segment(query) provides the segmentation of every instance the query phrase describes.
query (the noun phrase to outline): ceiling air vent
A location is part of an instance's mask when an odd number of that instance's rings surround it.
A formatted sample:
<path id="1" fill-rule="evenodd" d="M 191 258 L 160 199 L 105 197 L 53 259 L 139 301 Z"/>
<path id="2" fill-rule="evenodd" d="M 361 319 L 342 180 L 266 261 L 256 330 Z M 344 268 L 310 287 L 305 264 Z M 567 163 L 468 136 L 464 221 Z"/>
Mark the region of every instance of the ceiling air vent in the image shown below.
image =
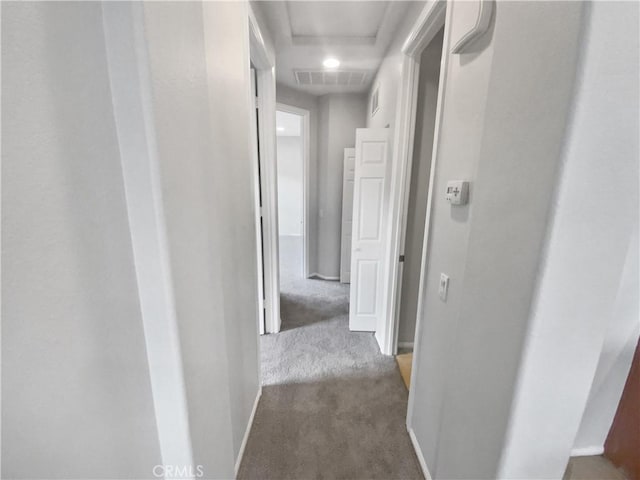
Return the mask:
<path id="1" fill-rule="evenodd" d="M 361 86 L 366 84 L 368 73 L 367 71 L 353 70 L 333 70 L 329 71 L 321 70 L 295 70 L 294 73 L 297 84 L 302 86 L 325 85 L 348 86 Z"/>

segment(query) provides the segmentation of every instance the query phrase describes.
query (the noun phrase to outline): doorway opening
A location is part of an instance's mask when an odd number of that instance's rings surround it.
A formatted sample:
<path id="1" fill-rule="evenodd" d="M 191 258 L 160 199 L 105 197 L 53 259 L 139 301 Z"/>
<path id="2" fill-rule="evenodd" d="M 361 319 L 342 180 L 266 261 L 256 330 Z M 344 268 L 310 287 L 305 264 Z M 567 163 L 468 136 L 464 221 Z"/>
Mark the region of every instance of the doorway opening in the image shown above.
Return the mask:
<path id="1" fill-rule="evenodd" d="M 409 389 L 413 359 L 413 351 L 418 313 L 419 293 L 428 203 L 435 130 L 444 30 L 443 26 L 420 55 L 419 77 L 415 119 L 415 130 L 410 174 L 408 180 L 408 191 L 405 198 L 406 206 L 403 261 L 401 271 L 401 287 L 398 303 L 398 317 L 396 323 L 397 351 L 397 361 L 405 384 Z"/>
<path id="2" fill-rule="evenodd" d="M 259 333 L 264 335 L 266 313 L 265 302 L 266 298 L 265 291 L 264 232 L 264 220 L 261 213 L 256 218 L 257 264 L 258 270 L 257 274 L 258 282 L 258 317 Z M 255 139 L 254 147 L 255 193 L 256 211 L 262 212 L 263 206 L 262 177 L 261 172 L 259 132 L 260 132 L 260 121 L 257 112 L 257 100 L 251 111 L 251 121 L 256 130 L 252 134 L 252 139 Z M 257 70 L 254 64 L 250 62 L 251 86 L 251 99 L 258 99 Z"/>
<path id="3" fill-rule="evenodd" d="M 276 112 L 276 147 L 278 215 L 279 261 L 281 283 L 308 277 L 308 214 L 307 210 L 308 182 L 308 130 L 309 112 L 299 108 L 278 104 Z"/>
<path id="4" fill-rule="evenodd" d="M 274 78 L 265 88 L 276 88 L 268 106 L 258 89 L 258 119 L 273 123 L 274 156 L 261 167 L 263 193 L 272 188 L 274 199 L 264 202 L 259 214 L 269 218 L 275 213 L 275 253 L 265 246 L 265 272 L 269 272 L 269 258 L 280 272 L 278 289 L 282 328 L 260 337 L 263 408 L 249 440 L 244 470 L 246 478 L 265 476 L 263 458 L 281 458 L 282 442 L 273 442 L 275 431 L 279 438 L 296 439 L 287 450 L 297 462 L 273 462 L 267 475 L 275 479 L 292 475 L 290 469 L 305 463 L 321 474 L 358 471 L 367 476 L 420 477 L 406 428 L 407 394 L 395 364 L 396 332 L 400 288 L 389 283 L 402 282 L 402 264 L 398 267 L 398 254 L 404 254 L 405 224 L 413 166 L 414 126 L 421 54 L 444 22 L 445 2 L 435 2 L 424 7 L 405 44 L 413 47 L 409 54 L 402 46 L 404 57 L 400 92 L 387 87 L 391 82 L 386 68 L 372 84 L 344 87 L 337 79 L 353 78 L 353 72 L 298 72 Z M 425 193 L 418 188 L 430 183 L 414 180 L 411 215 Z M 267 19 L 278 19 L 277 1 L 259 4 Z M 419 237 L 429 220 L 423 220 L 421 225 L 410 226 L 407 235 Z M 363 420 L 354 422 L 334 422 L 336 404 L 342 417 Z M 286 38 L 276 43 L 277 55 L 287 55 Z M 362 456 L 362 438 L 367 438 L 372 455 Z M 342 2 L 328 2 L 321 8 L 344 9 Z M 327 15 L 327 19 L 350 15 L 346 10 Z M 302 179 L 300 183 L 300 144 L 303 152 Z M 384 446 L 384 457 L 377 454 L 376 444 Z M 332 450 L 338 438 L 341 452 Z M 385 470 L 391 462 L 395 465 L 393 473 Z M 267 138 L 260 137 L 260 154 Z M 425 166 L 416 161 L 421 177 Z M 264 106 L 276 107 L 266 115 Z M 309 431 L 313 424 L 313 435 L 300 434 Z M 409 89 L 407 78 L 416 82 Z M 281 61 L 279 73 L 287 69 Z M 281 32 L 276 24 L 272 32 Z M 265 295 L 268 312 L 269 294 Z M 318 452 L 330 453 L 319 458 Z"/>
<path id="5" fill-rule="evenodd" d="M 257 277 L 258 301 L 258 325 L 260 334 L 275 333 L 280 330 L 280 312 L 277 221 L 276 163 L 275 90 L 275 60 L 266 45 L 257 20 L 250 9 L 249 14 L 249 39 L 250 43 L 248 63 L 251 85 L 247 98 L 251 119 L 251 127 L 249 138 L 253 152 L 253 169 L 255 213 L 256 255 L 258 268 Z"/>

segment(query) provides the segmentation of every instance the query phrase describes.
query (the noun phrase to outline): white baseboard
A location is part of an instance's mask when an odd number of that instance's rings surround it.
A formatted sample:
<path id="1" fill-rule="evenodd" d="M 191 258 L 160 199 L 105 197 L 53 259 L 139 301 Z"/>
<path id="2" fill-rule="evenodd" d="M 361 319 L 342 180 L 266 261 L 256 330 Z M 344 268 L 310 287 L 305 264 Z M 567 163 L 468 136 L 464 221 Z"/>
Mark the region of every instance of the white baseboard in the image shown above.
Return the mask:
<path id="1" fill-rule="evenodd" d="M 401 348 L 409 348 L 413 349 L 414 347 L 414 342 L 400 342 L 399 340 L 398 345 L 398 347 Z"/>
<path id="2" fill-rule="evenodd" d="M 234 471 L 236 478 L 243 458 L 245 448 L 250 434 L 256 412 L 262 392 L 262 386 L 260 386 L 256 396 L 252 410 L 242 442 L 240 448 L 236 461 Z"/>
<path id="3" fill-rule="evenodd" d="M 593 456 L 602 455 L 604 452 L 604 446 L 590 446 L 592 447 L 574 448 L 571 452 L 571 456 L 574 457 L 589 456 Z"/>
<path id="4" fill-rule="evenodd" d="M 329 281 L 338 281 L 340 277 L 338 276 L 328 276 L 322 275 L 318 273 L 311 273 L 309 276 L 309 278 L 316 278 Z"/>
<path id="5" fill-rule="evenodd" d="M 432 476 L 431 476 L 423 454 L 420 448 L 416 437 L 414 432 L 412 428 L 407 428 L 413 447 L 417 457 L 424 476 L 426 480 L 432 480 Z"/>

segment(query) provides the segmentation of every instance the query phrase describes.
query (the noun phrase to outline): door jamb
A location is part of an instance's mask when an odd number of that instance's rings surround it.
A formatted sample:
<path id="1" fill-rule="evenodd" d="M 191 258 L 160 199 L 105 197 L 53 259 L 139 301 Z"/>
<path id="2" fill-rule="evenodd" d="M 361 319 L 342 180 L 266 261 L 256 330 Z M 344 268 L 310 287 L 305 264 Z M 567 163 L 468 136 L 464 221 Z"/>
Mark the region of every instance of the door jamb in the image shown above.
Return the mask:
<path id="1" fill-rule="evenodd" d="M 452 13 L 449 4 L 443 0 L 444 5 L 437 17 L 437 22 L 430 22 L 428 29 L 433 33 L 430 37 L 423 36 L 422 40 L 410 43 L 409 38 L 405 44 L 405 48 L 412 53 L 419 56 L 440 29 L 444 26 L 444 33 L 438 90 L 431 165 L 428 192 L 426 214 L 421 263 L 421 269 L 418 292 L 413 360 L 414 365 L 418 363 L 421 353 L 421 336 L 424 308 L 424 296 L 429 256 L 429 245 L 433 204 L 434 187 L 441 133 L 441 128 L 446 90 L 446 83 L 450 53 L 448 49 L 450 33 L 450 26 Z M 412 426 L 413 413 L 415 402 L 415 389 L 410 387 L 406 423 L 410 436 L 415 437 Z M 415 385 L 417 380 L 417 369 L 413 367 L 409 385 Z M 426 475 L 430 475 L 426 463 L 421 462 Z M 396 345 L 397 349 L 397 338 L 395 338 Z M 398 312 L 396 312 L 396 324 Z M 413 134 L 411 141 L 413 145 Z"/>
<path id="2" fill-rule="evenodd" d="M 254 205 L 255 227 L 257 271 L 258 309 L 259 335 L 265 334 L 265 324 L 266 310 L 264 296 L 265 289 L 264 282 L 265 277 L 262 244 L 262 219 L 259 213 L 261 207 L 260 204 L 259 192 L 260 188 L 259 157 L 258 146 L 257 115 L 255 104 L 257 96 L 257 87 L 256 82 L 257 72 L 250 60 L 251 89 L 249 101 L 250 105 L 249 109 L 250 113 L 250 133 L 252 184 Z"/>
<path id="3" fill-rule="evenodd" d="M 380 335 L 382 353 L 393 356 L 397 351 L 397 340 L 402 273 L 402 265 L 399 261 L 400 255 L 404 253 L 410 174 L 413 161 L 413 152 L 418 95 L 420 58 L 422 52 L 444 25 L 447 8 L 447 0 L 437 0 L 427 3 L 410 32 L 402 48 L 403 57 L 399 106 L 396 118 L 396 129 L 394 139 L 393 164 L 389 219 L 387 253 L 387 283 L 383 330 Z M 443 48 L 434 137 L 434 144 L 428 197 L 421 281 L 426 266 L 424 262 L 426 249 L 432 200 L 432 189 L 437 156 L 437 149 L 442 113 L 442 104 L 446 75 L 446 63 L 449 57 Z M 418 302 L 418 316 L 416 327 L 417 332 L 422 309 L 422 291 L 420 288 Z M 413 350 L 418 350 L 415 342 Z"/>
<path id="4" fill-rule="evenodd" d="M 310 223 L 309 200 L 309 190 L 310 180 L 309 176 L 310 148 L 310 111 L 308 110 L 282 103 L 276 103 L 276 111 L 281 111 L 298 115 L 302 117 L 303 127 L 303 220 L 303 278 L 309 278 L 309 227 Z"/>
<path id="5" fill-rule="evenodd" d="M 249 23 L 250 57 L 256 71 L 258 95 L 258 136 L 260 147 L 261 184 L 263 197 L 262 212 L 263 223 L 265 311 L 265 333 L 276 333 L 280 331 L 280 304 L 278 227 L 277 207 L 275 121 L 276 100 L 275 89 L 275 59 L 267 47 L 259 25 L 251 6 L 249 6 Z M 250 108 L 255 108 L 252 98 Z"/>

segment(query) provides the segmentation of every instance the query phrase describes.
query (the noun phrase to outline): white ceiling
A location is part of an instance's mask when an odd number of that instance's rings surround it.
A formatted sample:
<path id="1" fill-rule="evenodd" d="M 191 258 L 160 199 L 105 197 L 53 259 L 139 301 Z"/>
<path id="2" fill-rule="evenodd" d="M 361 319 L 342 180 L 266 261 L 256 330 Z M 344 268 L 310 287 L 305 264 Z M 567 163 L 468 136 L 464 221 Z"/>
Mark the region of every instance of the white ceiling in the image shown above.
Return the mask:
<path id="1" fill-rule="evenodd" d="M 368 2 L 365 6 L 362 2 L 331 2 L 327 1 L 321 2 L 317 1 L 311 2 L 289 1 L 285 3 L 288 13 L 292 36 L 309 36 L 332 37 L 348 36 L 375 37 L 382 23 L 389 1 Z"/>
<path id="2" fill-rule="evenodd" d="M 302 116 L 282 111 L 276 111 L 276 136 L 301 136 L 301 130 Z"/>
<path id="3" fill-rule="evenodd" d="M 385 53 L 410 3 L 405 1 L 300 1 L 278 0 L 276 1 L 252 1 L 252 7 L 260 11 L 275 44 L 276 56 L 276 78 L 279 83 L 316 95 L 338 92 L 364 92 L 368 90 Z M 337 70 L 366 72 L 365 83 L 352 85 L 299 85 L 296 81 L 295 70 L 326 71 L 321 62 L 328 57 L 335 57 L 342 63 Z"/>

